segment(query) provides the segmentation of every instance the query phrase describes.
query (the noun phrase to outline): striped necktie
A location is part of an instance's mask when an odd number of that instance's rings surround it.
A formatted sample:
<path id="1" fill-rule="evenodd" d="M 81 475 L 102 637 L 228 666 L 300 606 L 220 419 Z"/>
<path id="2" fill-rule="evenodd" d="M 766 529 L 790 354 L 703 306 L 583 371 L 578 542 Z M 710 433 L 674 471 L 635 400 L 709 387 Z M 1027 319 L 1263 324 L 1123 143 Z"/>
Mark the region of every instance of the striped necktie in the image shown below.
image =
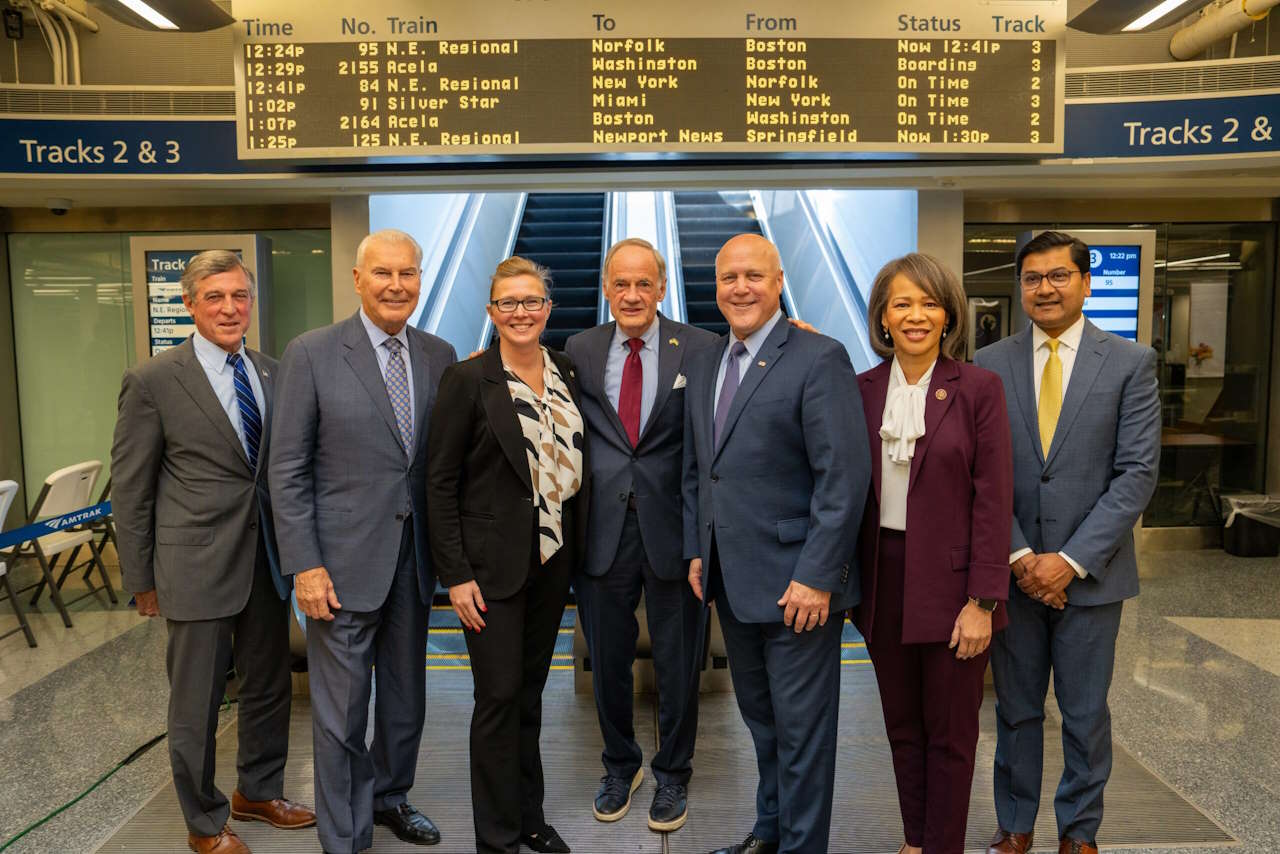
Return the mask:
<path id="1" fill-rule="evenodd" d="M 262 432 L 262 424 L 260 412 L 248 376 L 243 359 L 239 353 L 234 353 L 227 356 L 227 362 L 232 366 L 235 391 L 239 408 L 241 424 L 245 446 L 251 468 L 256 468 Z"/>
<path id="2" fill-rule="evenodd" d="M 402 346 L 397 338 L 389 338 L 383 343 L 389 352 L 385 381 L 389 397 L 406 454 L 412 457 L 413 437 L 413 415 L 411 407 L 406 367 L 401 354 Z"/>

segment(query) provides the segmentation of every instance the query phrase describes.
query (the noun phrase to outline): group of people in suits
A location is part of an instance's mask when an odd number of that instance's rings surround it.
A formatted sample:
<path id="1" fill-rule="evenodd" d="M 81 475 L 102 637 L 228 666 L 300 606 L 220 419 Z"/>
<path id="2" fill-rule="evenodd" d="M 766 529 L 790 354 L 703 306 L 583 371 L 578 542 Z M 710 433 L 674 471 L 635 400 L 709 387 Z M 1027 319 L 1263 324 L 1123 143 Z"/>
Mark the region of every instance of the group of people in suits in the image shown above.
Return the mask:
<path id="1" fill-rule="evenodd" d="M 469 771 L 478 852 L 570 851 L 543 812 L 542 693 L 571 585 L 590 656 L 605 770 L 591 809 L 602 823 L 623 818 L 645 774 L 631 714 L 638 604 L 643 594 L 660 699 L 650 828 L 671 832 L 686 823 L 710 605 L 724 635 L 734 692 L 757 757 L 756 819 L 746 838 L 714 854 L 828 851 L 837 756 L 841 628 L 847 612 L 863 634 L 876 673 L 903 819 L 903 854 L 963 851 L 987 662 L 996 688 L 995 854 L 1024 854 L 1031 847 L 1042 776 L 1044 706 L 1051 672 L 1062 717 L 1065 768 L 1055 801 L 1061 853 L 1094 854 L 1111 754 L 1107 697 L 1123 600 L 1138 592 L 1132 528 L 1154 489 L 1160 427 L 1153 351 L 1098 329 L 1081 314 L 1089 289 L 1089 247 L 1066 233 L 1044 232 L 1019 249 L 1015 269 L 1030 327 L 964 361 L 965 294 L 954 272 L 916 252 L 882 268 L 868 297 L 869 335 L 884 362 L 858 376 L 843 345 L 782 313 L 784 276 L 777 248 L 757 234 L 732 237 L 716 255 L 716 301 L 731 330 L 720 337 L 659 315 L 666 287 L 666 261 L 646 240 L 623 239 L 605 255 L 600 283 L 615 320 L 571 337 L 562 355 L 539 343 L 552 307 L 549 271 L 519 256 L 502 261 L 491 278 L 487 309 L 498 343 L 460 363 L 450 345 L 407 324 L 420 295 L 421 248 L 405 233 L 388 229 L 360 243 L 353 276 L 362 307 L 350 318 L 291 341 L 279 365 L 242 345 L 255 293 L 252 277 L 232 252 L 204 252 L 188 263 L 182 289 L 198 330 L 189 341 L 125 373 L 112 458 L 122 568 L 141 614 L 164 616 L 169 626 L 170 759 L 192 851 L 246 852 L 228 817 L 317 829 L 325 852 L 366 850 L 376 823 L 419 845 L 441 841 L 436 825 L 409 803 L 424 719 L 426 618 L 438 580 L 463 626 L 474 682 Z M 316 811 L 286 799 L 282 790 L 290 699 L 287 598 L 291 586 L 306 617 L 313 724 Z M 238 783 L 230 801 L 213 785 L 214 728 L 230 665 L 240 677 Z"/>

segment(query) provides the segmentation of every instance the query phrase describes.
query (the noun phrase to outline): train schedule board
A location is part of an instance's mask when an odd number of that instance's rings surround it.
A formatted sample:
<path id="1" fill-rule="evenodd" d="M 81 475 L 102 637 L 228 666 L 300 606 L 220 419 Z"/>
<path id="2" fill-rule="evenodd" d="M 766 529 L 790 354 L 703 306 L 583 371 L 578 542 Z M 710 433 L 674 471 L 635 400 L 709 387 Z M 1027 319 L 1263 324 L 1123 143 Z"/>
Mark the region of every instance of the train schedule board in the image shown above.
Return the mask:
<path id="1" fill-rule="evenodd" d="M 243 159 L 456 158 L 469 155 L 858 154 L 896 156 L 1054 154 L 1062 152 L 1066 0 L 931 0 L 910 4 L 870 0 L 798 0 L 761 7 L 731 3 L 691 4 L 685 0 L 606 4 L 576 0 L 438 0 L 429 4 L 407 0 L 235 0 L 235 55 L 238 156 Z"/>

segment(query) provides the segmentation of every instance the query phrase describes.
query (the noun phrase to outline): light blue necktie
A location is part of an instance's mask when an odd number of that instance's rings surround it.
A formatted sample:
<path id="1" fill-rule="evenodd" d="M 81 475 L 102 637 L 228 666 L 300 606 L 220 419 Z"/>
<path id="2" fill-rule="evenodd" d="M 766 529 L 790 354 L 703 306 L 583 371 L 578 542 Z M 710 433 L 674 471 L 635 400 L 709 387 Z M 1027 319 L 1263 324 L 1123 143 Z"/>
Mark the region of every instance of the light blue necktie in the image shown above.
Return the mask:
<path id="1" fill-rule="evenodd" d="M 401 342 L 395 338 L 388 338 L 384 343 L 389 353 L 385 381 L 390 401 L 406 454 L 411 454 L 413 434 L 413 424 L 406 368 L 401 353 Z"/>
<path id="2" fill-rule="evenodd" d="M 260 414 L 242 357 L 238 352 L 227 355 L 227 361 L 233 368 L 233 378 L 247 454 L 251 468 L 256 468 L 262 432 L 262 423 Z"/>

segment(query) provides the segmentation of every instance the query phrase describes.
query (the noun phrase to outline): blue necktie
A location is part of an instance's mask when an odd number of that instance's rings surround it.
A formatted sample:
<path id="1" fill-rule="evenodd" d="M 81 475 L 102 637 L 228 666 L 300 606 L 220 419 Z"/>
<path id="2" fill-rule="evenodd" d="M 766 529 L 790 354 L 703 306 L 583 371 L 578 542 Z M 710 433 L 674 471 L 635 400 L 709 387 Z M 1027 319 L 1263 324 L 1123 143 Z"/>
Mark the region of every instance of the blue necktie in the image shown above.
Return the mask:
<path id="1" fill-rule="evenodd" d="M 713 438 L 714 446 L 718 447 L 731 405 L 740 383 L 739 368 L 740 357 L 747 352 L 745 345 L 742 341 L 735 341 L 731 348 L 714 414 L 714 434 Z"/>
<path id="2" fill-rule="evenodd" d="M 241 424 L 247 453 L 251 468 L 256 468 L 262 432 L 261 416 L 243 360 L 239 353 L 227 355 L 227 362 L 232 365 L 235 390 L 241 418 Z"/>

